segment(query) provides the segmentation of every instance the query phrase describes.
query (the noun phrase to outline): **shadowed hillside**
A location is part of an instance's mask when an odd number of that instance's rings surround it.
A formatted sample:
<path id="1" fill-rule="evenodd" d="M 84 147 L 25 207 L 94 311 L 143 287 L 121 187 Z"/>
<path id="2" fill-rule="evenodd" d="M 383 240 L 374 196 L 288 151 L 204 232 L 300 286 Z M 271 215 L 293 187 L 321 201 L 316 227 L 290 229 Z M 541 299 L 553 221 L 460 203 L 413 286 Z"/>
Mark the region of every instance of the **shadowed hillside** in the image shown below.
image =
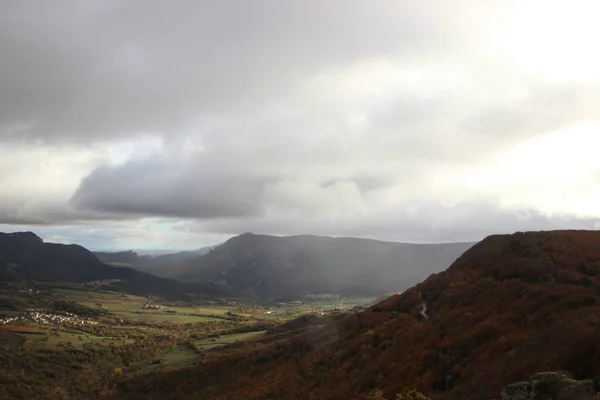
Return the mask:
<path id="1" fill-rule="evenodd" d="M 175 292 L 192 289 L 192 287 L 175 281 L 160 278 L 128 268 L 107 266 L 103 263 L 92 253 L 81 246 L 50 243 L 46 243 L 39 237 L 31 232 L 20 232 L 16 233 L 0 233 L 0 281 L 17 281 L 22 280 L 56 282 L 83 282 L 109 280 L 120 280 L 113 283 L 111 287 L 138 292 Z"/>
<path id="2" fill-rule="evenodd" d="M 345 295 L 378 295 L 385 292 L 403 290 L 425 278 L 432 273 L 441 271 L 472 245 L 472 243 L 428 244 L 416 244 L 394 243 L 363 239 L 308 236 L 277 237 L 247 233 L 233 238 L 203 256 L 163 269 L 152 270 L 155 274 L 184 281 L 205 282 L 214 282 L 241 295 L 262 297 L 275 296 L 299 296 L 305 292 L 318 293 L 337 293 Z"/>
<path id="3" fill-rule="evenodd" d="M 171 253 L 154 256 L 148 255 L 139 255 L 136 251 L 108 252 L 93 252 L 100 261 L 109 264 L 128 266 L 141 270 L 146 270 L 151 271 L 155 267 L 164 266 L 183 262 L 188 260 L 208 253 L 214 246 L 203 247 L 203 248 L 191 251 L 184 251 L 175 253 Z"/>
<path id="4" fill-rule="evenodd" d="M 109 264 L 118 264 L 130 266 L 139 265 L 144 265 L 145 263 L 149 263 L 152 257 L 148 256 L 141 256 L 131 250 L 126 251 L 116 252 L 92 252 L 101 262 Z"/>
<path id="5" fill-rule="evenodd" d="M 247 350 L 241 348 L 227 358 L 195 367 L 160 374 L 153 378 L 140 378 L 124 384 L 124 394 L 131 398 L 192 399 L 200 393 L 204 399 L 364 399 L 375 388 L 381 388 L 385 399 L 396 399 L 395 394 L 413 385 L 432 399 L 495 399 L 504 385 L 529 379 L 532 374 L 542 371 L 569 371 L 577 379 L 590 379 L 600 375 L 600 231 L 558 231 L 514 234 L 488 237 L 465 253 L 446 271 L 435 275 L 400 295 L 396 295 L 361 313 L 330 318 L 307 317 L 267 337 L 260 346 Z"/>

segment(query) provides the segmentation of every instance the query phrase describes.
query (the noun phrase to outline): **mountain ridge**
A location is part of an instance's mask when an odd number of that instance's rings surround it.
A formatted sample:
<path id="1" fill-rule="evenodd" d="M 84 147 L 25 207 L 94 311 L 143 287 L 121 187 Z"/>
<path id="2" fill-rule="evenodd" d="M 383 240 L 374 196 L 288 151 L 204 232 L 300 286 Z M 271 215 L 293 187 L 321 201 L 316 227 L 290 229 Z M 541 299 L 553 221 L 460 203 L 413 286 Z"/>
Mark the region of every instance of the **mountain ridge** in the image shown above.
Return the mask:
<path id="1" fill-rule="evenodd" d="M 176 252 L 157 255 L 140 255 L 137 251 L 131 250 L 112 252 L 106 252 L 94 251 L 93 253 L 101 261 L 108 264 L 121 265 L 129 266 L 136 269 L 150 272 L 152 267 L 162 266 L 182 262 L 207 253 L 211 249 L 219 245 L 208 246 L 194 250 Z"/>
<path id="2" fill-rule="evenodd" d="M 449 265 L 474 243 L 415 244 L 379 241 L 371 239 L 349 238 L 337 238 L 313 235 L 299 235 L 283 237 L 249 233 L 245 233 L 230 239 L 204 255 L 171 266 L 163 271 L 159 269 L 153 270 L 157 275 L 183 281 L 196 282 L 211 282 L 251 297 L 300 296 L 307 292 L 318 293 L 336 293 L 344 295 L 378 295 L 385 292 L 402 290 Z"/>
<path id="3" fill-rule="evenodd" d="M 65 282 L 84 283 L 92 281 L 117 280 L 112 286 L 139 293 L 146 292 L 176 292 L 190 289 L 193 287 L 175 281 L 158 277 L 126 267 L 109 266 L 103 263 L 91 252 L 80 245 L 51 243 L 45 242 L 33 232 L 26 232 L 4 233 L 0 232 L 0 281 L 18 281 L 23 280 L 47 282 Z"/>
<path id="4" fill-rule="evenodd" d="M 490 236 L 469 249 L 446 270 L 433 275 L 399 295 L 395 295 L 361 313 L 329 317 L 310 316 L 291 322 L 263 340 L 256 349 L 245 353 L 241 346 L 226 359 L 162 374 L 156 378 L 132 379 L 123 388 L 135 400 L 132 390 L 166 399 L 189 399 L 201 389 L 205 399 L 317 398 L 326 400 L 369 399 L 373 389 L 382 389 L 381 399 L 393 399 L 406 388 L 415 387 L 433 400 L 486 399 L 497 398 L 502 388 L 515 382 L 527 381 L 532 375 L 542 371 L 569 371 L 575 379 L 588 382 L 600 376 L 600 346 L 597 339 L 600 329 L 600 231 L 549 231 Z M 426 319 L 422 314 L 426 304 Z M 578 397 L 563 397 L 570 400 Z"/>

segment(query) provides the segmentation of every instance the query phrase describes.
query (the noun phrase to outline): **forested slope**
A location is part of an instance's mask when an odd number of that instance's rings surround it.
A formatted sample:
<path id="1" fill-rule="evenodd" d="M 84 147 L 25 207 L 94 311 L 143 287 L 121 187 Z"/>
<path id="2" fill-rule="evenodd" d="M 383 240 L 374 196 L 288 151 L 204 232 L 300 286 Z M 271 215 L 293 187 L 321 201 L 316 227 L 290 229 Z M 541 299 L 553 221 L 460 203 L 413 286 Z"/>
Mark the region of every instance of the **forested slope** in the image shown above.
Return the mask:
<path id="1" fill-rule="evenodd" d="M 402 294 L 394 296 L 364 312 L 331 318 L 307 317 L 268 337 L 260 345 L 249 348 L 240 347 L 226 358 L 194 367 L 131 380 L 123 386 L 123 398 L 211 399 L 364 399 L 373 388 L 381 388 L 386 399 L 395 399 L 395 394 L 413 385 L 433 399 L 492 399 L 504 385 L 526 379 L 537 371 L 568 370 L 578 379 L 591 378 L 600 374 L 600 231 L 558 231 L 523 233 L 488 237 L 461 256 L 447 271 L 437 274 Z M 427 306 L 426 318 L 422 315 L 423 303 Z"/>

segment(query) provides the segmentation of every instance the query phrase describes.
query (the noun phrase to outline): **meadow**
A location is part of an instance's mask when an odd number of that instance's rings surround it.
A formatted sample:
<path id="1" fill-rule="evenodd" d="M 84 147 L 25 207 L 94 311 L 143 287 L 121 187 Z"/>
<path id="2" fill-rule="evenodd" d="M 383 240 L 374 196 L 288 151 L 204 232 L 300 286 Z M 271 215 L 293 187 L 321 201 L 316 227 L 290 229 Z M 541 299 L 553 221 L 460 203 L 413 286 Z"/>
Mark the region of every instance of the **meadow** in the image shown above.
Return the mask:
<path id="1" fill-rule="evenodd" d="M 214 306 L 202 304 L 195 305 L 191 304 L 177 304 L 177 302 L 165 302 L 160 299 L 156 299 L 118 292 L 98 291 L 63 290 L 58 291 L 65 298 L 87 307 L 107 311 L 116 316 L 137 321 L 180 323 L 178 324 L 212 321 L 217 321 L 228 312 L 233 311 L 234 307 L 215 305 Z M 161 309 L 144 309 L 144 305 L 150 303 L 161 305 Z"/>
<path id="2" fill-rule="evenodd" d="M 77 398 L 97 398 L 100 391 L 108 393 L 114 390 L 116 383 L 134 379 L 138 376 L 151 377 L 155 373 L 182 369 L 189 365 L 199 365 L 233 357 L 263 347 L 263 341 L 280 340 L 281 332 L 271 335 L 267 333 L 297 316 L 339 308 L 340 300 L 283 304 L 261 305 L 236 299 L 204 298 L 199 296 L 147 297 L 108 290 L 91 289 L 82 284 L 46 284 L 39 290 L 7 285 L 0 287 L 0 382 L 5 382 L 4 389 L 0 388 L 0 398 L 47 398 L 49 388 L 59 388 L 60 393 L 70 393 Z M 343 299 L 344 309 L 367 304 L 367 299 Z M 29 371 L 28 375 L 14 374 L 15 370 Z M 160 308 L 148 308 L 149 304 L 160 305 Z"/>
<path id="3" fill-rule="evenodd" d="M 239 333 L 220 335 L 213 337 L 195 341 L 194 343 L 199 349 L 207 350 L 219 347 L 238 342 L 245 341 L 256 340 L 261 338 L 265 336 L 266 331 L 255 331 L 251 332 Z"/>

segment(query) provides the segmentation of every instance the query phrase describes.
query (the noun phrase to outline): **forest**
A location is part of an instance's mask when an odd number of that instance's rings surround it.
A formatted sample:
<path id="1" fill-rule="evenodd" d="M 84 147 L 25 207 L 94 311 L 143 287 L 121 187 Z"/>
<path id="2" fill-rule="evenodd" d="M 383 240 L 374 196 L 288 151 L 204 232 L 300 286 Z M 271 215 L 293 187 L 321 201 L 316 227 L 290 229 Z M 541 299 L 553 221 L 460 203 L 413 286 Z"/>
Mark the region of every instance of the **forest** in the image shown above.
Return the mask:
<path id="1" fill-rule="evenodd" d="M 447 271 L 434 275 L 400 295 L 396 295 L 362 312 L 332 317 L 309 316 L 289 323 L 275 335 L 268 336 L 253 346 L 242 344 L 234 346 L 228 355 L 192 367 L 168 371 L 156 376 L 136 377 L 120 384 L 124 398 L 191 399 L 200 392 L 205 399 L 366 399 L 377 391 L 385 399 L 395 399 L 397 394 L 414 387 L 432 399 L 490 399 L 496 397 L 504 385 L 522 380 L 539 371 L 567 370 L 577 379 L 592 379 L 600 374 L 600 346 L 597 340 L 600 327 L 600 232 L 565 231 L 558 232 L 524 233 L 489 237 L 461 256 Z M 422 301 L 427 303 L 428 320 L 421 315 Z"/>

